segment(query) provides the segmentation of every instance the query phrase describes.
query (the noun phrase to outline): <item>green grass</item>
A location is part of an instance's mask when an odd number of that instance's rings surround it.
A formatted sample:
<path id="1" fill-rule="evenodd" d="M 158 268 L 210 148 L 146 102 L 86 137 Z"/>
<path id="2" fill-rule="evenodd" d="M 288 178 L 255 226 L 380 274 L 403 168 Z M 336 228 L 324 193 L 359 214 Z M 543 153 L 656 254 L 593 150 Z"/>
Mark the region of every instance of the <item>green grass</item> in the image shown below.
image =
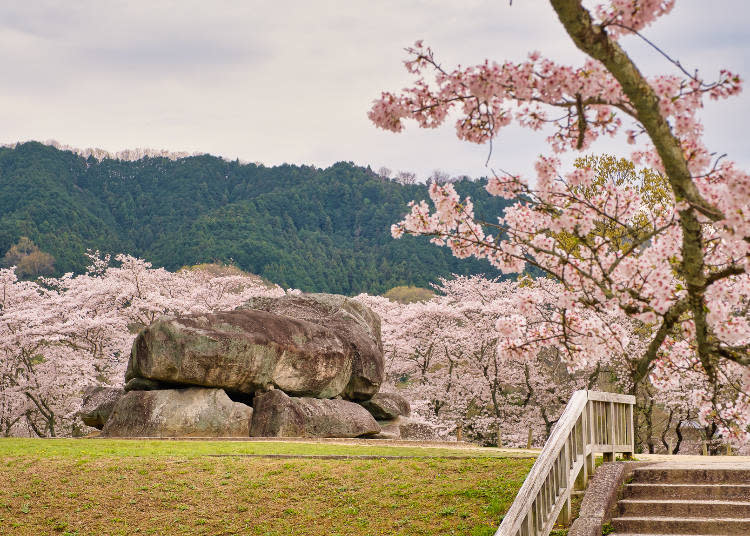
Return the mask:
<path id="1" fill-rule="evenodd" d="M 502 458 L 495 450 L 368 446 L 350 446 L 326 443 L 87 440 L 45 440 L 7 439 L 0 442 L 0 534 L 39 535 L 180 534 L 321 535 L 449 535 L 488 536 L 493 534 L 534 461 L 529 458 Z M 279 459 L 236 456 L 212 457 L 207 454 L 263 454 L 267 453 L 423 456 L 415 459 Z M 460 460 L 443 457 L 458 455 L 468 456 Z"/>
<path id="2" fill-rule="evenodd" d="M 366 445 L 351 445 L 322 442 L 260 441 L 183 441 L 155 440 L 77 439 L 48 439 L 0 438 L 0 458 L 11 456 L 62 457 L 133 457 L 162 457 L 167 456 L 190 457 L 213 455 L 240 455 L 244 454 L 259 455 L 272 454 L 307 455 L 430 456 L 436 457 L 457 456 L 480 457 L 511 457 L 513 453 L 493 448 L 456 448 Z M 529 453 L 522 453 L 519 457 L 529 457 Z"/>

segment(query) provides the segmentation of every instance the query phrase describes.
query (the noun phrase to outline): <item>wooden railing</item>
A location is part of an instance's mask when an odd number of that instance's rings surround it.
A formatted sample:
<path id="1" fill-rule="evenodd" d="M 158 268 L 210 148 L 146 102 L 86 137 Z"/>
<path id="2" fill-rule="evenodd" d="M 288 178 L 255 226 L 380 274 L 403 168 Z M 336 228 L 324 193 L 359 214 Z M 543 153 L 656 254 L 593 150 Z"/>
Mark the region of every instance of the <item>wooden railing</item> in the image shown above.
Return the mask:
<path id="1" fill-rule="evenodd" d="M 614 461 L 616 453 L 622 453 L 629 457 L 634 453 L 633 412 L 635 397 L 629 395 L 581 390 L 574 393 L 556 425 L 497 531 L 495 536 L 548 536 L 557 520 L 565 522 L 569 521 L 571 492 L 575 489 L 585 489 L 594 470 L 594 455 L 602 452 L 605 461 Z"/>

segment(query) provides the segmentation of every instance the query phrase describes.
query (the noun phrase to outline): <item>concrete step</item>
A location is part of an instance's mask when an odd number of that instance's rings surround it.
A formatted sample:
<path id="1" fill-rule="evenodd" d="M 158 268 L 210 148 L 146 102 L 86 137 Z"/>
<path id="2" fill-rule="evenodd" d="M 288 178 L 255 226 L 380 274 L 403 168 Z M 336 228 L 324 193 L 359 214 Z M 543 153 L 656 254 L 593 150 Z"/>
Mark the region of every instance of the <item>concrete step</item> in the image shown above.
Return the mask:
<path id="1" fill-rule="evenodd" d="M 627 485 L 624 491 L 624 497 L 631 499 L 680 499 L 687 500 L 691 499 L 712 500 L 737 500 L 750 501 L 750 484 L 692 484 L 688 483 L 672 484 L 642 483 L 633 482 Z"/>
<path id="2" fill-rule="evenodd" d="M 649 517 L 645 516 L 633 517 L 620 517 L 612 519 L 613 528 L 619 533 L 640 534 L 657 534 L 661 535 L 670 534 L 699 535 L 748 536 L 750 532 L 750 518 L 692 518 L 670 517 Z"/>
<path id="3" fill-rule="evenodd" d="M 704 466 L 699 468 L 637 468 L 633 474 L 633 482 L 642 483 L 667 483 L 671 484 L 686 483 L 717 483 L 726 484 L 730 483 L 741 484 L 750 484 L 750 469 L 740 468 L 712 468 Z"/>
<path id="4" fill-rule="evenodd" d="M 740 501 L 696 500 L 688 500 L 668 499 L 664 500 L 654 499 L 624 499 L 619 501 L 620 513 L 622 517 L 675 517 L 698 518 L 750 518 L 750 502 Z"/>

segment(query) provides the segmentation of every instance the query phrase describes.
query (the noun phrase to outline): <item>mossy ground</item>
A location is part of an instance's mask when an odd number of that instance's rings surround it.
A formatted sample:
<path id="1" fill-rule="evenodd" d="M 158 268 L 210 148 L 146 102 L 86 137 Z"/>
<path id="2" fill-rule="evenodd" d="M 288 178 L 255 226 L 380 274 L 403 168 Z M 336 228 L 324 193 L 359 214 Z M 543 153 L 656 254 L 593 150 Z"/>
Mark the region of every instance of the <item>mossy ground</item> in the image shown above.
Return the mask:
<path id="1" fill-rule="evenodd" d="M 84 440 L 32 440 L 0 439 L 0 534 L 56 534 L 79 535 L 135 534 L 368 535 L 401 534 L 406 535 L 449 534 L 475 536 L 492 534 L 514 498 L 534 459 L 501 457 L 497 451 L 408 447 L 356 446 L 317 443 Z M 273 459 L 241 456 L 274 453 L 308 455 L 336 455 L 421 456 L 413 459 Z M 445 457 L 463 455 L 460 459 Z"/>

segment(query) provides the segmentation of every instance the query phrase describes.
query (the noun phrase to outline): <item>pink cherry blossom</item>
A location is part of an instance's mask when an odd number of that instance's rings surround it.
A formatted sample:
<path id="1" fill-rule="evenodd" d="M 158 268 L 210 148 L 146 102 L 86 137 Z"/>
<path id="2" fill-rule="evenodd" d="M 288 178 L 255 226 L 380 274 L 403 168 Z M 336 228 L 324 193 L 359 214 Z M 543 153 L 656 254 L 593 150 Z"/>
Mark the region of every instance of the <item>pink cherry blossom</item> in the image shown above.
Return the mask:
<path id="1" fill-rule="evenodd" d="M 100 385 L 121 386 L 131 347 L 137 332 L 160 316 L 231 309 L 258 295 L 283 295 L 279 287 L 268 287 L 255 276 L 214 274 L 203 270 L 184 270 L 174 273 L 152 266 L 143 260 L 119 254 L 114 264 L 109 257 L 92 254 L 88 273 L 76 276 L 70 274 L 58 279 L 46 279 L 35 282 L 18 281 L 12 268 L 0 270 L 0 428 L 1 435 L 36 435 L 45 436 L 68 435 L 84 432 L 77 416 L 85 387 Z"/>
<path id="2" fill-rule="evenodd" d="M 454 118 L 458 138 L 479 144 L 491 141 L 509 123 L 546 132 L 551 154 L 539 156 L 532 179 L 506 173 L 489 178 L 487 192 L 516 201 L 493 221 L 479 221 L 470 199 L 460 199 L 452 185 L 430 185 L 428 202 L 411 203 L 408 216 L 391 228 L 396 239 L 404 234 L 428 235 L 438 245 L 449 247 L 456 256 L 484 258 L 504 273 L 520 272 L 532 266 L 561 284 L 560 301 L 566 313 L 559 319 L 566 332 L 563 355 L 573 370 L 596 359 L 606 337 L 623 337 L 618 346 L 627 347 L 633 332 L 608 333 L 601 315 L 620 315 L 641 325 L 648 338 L 642 349 L 645 366 L 637 368 L 638 382 L 652 374 L 656 385 L 667 388 L 662 380 L 675 366 L 705 378 L 684 384 L 697 386 L 689 397 L 704 425 L 715 425 L 724 437 L 747 437 L 750 414 L 746 393 L 750 393 L 750 324 L 747 320 L 750 290 L 750 175 L 728 160 L 716 159 L 703 141 L 703 126 L 699 117 L 706 101 L 735 97 L 743 89 L 741 77 L 723 68 L 711 79 L 684 70 L 680 64 L 667 64 L 675 73 L 644 77 L 622 48 L 619 37 L 640 32 L 673 9 L 674 0 L 611 0 L 586 8 L 582 4 L 550 1 L 565 29 L 587 58 L 578 66 L 561 65 L 534 51 L 525 62 L 483 62 L 470 67 L 444 68 L 431 48 L 420 42 L 407 49 L 407 68 L 415 77 L 414 84 L 398 93 L 383 93 L 369 114 L 376 126 L 399 132 L 409 119 L 428 129 Z M 634 146 L 632 160 L 663 175 L 667 195 L 655 201 L 634 175 L 624 182 L 609 176 L 595 184 L 591 169 L 563 170 L 558 153 L 591 149 L 601 136 L 620 137 Z M 504 337 L 514 333 L 510 319 L 499 318 L 494 325 Z"/>

